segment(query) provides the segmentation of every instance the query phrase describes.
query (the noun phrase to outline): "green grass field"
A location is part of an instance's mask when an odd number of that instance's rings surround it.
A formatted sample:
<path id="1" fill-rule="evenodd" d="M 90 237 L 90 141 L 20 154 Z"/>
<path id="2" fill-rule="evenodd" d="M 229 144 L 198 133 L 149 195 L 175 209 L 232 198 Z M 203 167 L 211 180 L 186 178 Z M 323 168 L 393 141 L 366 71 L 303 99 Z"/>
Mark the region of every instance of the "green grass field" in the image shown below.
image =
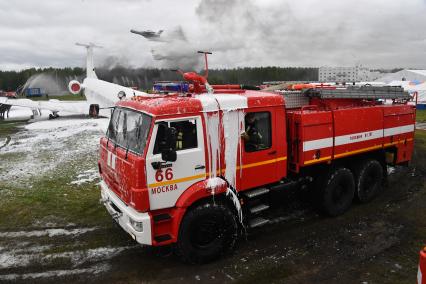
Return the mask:
<path id="1" fill-rule="evenodd" d="M 71 252 L 101 248 L 122 247 L 132 243 L 128 235 L 114 227 L 111 217 L 107 212 L 103 205 L 99 203 L 100 193 L 97 179 L 79 184 L 72 184 L 84 170 L 91 169 L 96 166 L 97 151 L 73 155 L 72 159 L 64 160 L 56 166 L 30 178 L 20 177 L 18 169 L 16 178 L 0 178 L 0 232 L 36 230 L 44 230 L 48 228 L 72 229 L 77 228 L 93 228 L 93 232 L 87 234 L 77 241 L 72 235 L 69 239 L 65 236 L 59 238 L 43 237 L 36 238 L 31 240 L 32 246 L 46 246 L 45 255 L 66 252 Z M 25 157 L 28 153 L 10 152 L 4 152 L 0 151 L 0 163 L 0 172 L 7 167 L 15 166 L 21 167 L 20 163 L 24 161 L 21 171 L 26 172 L 36 170 L 30 167 L 25 167 Z M 4 138 L 12 137 L 11 143 L 16 143 L 14 133 L 20 131 L 27 121 L 13 121 L 11 122 L 0 122 L 0 140 L 2 145 Z M 53 149 L 45 151 L 39 151 L 35 158 L 41 161 L 41 167 L 48 167 L 51 160 L 58 158 L 58 152 Z M 25 243 L 25 240 L 0 239 L 0 247 L 12 247 L 17 244 Z M 73 145 L 66 144 L 63 146 L 72 149 Z M 84 139 L 83 135 L 74 138 L 71 139 Z M 61 260 L 54 265 L 60 265 Z"/>
<path id="2" fill-rule="evenodd" d="M 419 122 L 426 122 L 426 110 L 417 110 L 416 113 L 416 121 Z"/>
<path id="3" fill-rule="evenodd" d="M 31 188 L 28 188 L 28 183 L 12 183 L 8 180 L 0 180 L 0 215 L 3 216 L 0 220 L 0 229 L 12 229 L 18 227 L 25 227 L 35 223 L 38 220 L 54 219 L 57 222 L 65 224 L 70 223 L 85 225 L 101 225 L 109 224 L 111 221 L 104 208 L 98 203 L 99 197 L 99 189 L 95 182 L 91 182 L 80 185 L 71 185 L 70 183 L 81 169 L 81 167 L 90 167 L 97 157 L 97 151 L 88 156 L 77 156 L 74 161 L 63 164 L 44 175 L 35 177 L 31 181 Z M 18 131 L 20 126 L 24 125 L 25 121 L 0 122 L 0 138 L 4 138 L 9 136 Z M 11 162 L 15 159 L 20 159 L 20 155 L 16 153 L 0 153 L 0 160 L 6 160 Z M 45 159 L 50 160 L 52 156 L 46 156 Z M 42 156 L 37 158 L 44 159 Z"/>

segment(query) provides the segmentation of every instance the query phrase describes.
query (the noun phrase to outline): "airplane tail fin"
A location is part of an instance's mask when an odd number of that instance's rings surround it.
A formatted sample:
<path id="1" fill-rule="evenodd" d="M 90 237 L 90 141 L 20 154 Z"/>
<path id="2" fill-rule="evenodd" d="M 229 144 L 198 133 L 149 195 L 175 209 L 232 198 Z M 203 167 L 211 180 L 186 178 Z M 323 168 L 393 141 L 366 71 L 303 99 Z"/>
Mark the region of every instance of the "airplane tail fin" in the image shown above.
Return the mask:
<path id="1" fill-rule="evenodd" d="M 95 70 L 93 58 L 93 49 L 96 48 L 103 48 L 100 46 L 98 46 L 92 43 L 87 44 L 77 43 L 76 44 L 77 46 L 81 46 L 85 47 L 87 51 L 86 62 L 86 77 L 89 78 L 97 78 L 97 76 L 95 72 Z"/>

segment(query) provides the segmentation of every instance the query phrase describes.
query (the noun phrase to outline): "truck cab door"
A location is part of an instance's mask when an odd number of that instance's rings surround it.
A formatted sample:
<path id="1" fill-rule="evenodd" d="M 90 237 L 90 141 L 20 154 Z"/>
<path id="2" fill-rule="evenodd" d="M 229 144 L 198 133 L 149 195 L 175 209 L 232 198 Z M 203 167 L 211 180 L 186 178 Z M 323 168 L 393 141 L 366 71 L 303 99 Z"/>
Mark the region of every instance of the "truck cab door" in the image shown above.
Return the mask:
<path id="1" fill-rule="evenodd" d="M 275 118 L 275 113 L 269 109 L 263 110 L 256 110 L 256 112 L 246 112 L 244 121 L 245 123 L 245 132 L 242 136 L 242 166 L 241 189 L 245 189 L 252 188 L 275 182 L 277 181 L 277 161 L 283 157 L 278 157 L 276 134 L 273 127 Z"/>
<path id="2" fill-rule="evenodd" d="M 147 183 L 149 192 L 150 210 L 173 207 L 181 194 L 192 185 L 206 178 L 206 170 L 203 132 L 201 119 L 200 115 L 195 117 L 179 118 L 156 121 L 146 158 L 146 169 Z M 174 128 L 176 131 L 176 160 L 166 162 L 162 160 L 161 147 L 161 143 L 165 141 L 167 129 Z"/>

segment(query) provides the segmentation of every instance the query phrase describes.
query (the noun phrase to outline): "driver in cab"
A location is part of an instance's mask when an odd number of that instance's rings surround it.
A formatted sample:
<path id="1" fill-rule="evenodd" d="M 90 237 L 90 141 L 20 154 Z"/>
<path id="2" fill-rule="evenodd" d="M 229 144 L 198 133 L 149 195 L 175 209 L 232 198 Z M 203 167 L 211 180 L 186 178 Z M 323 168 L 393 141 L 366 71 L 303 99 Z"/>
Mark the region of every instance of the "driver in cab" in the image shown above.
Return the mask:
<path id="1" fill-rule="evenodd" d="M 259 149 L 261 145 L 262 137 L 262 136 L 257 126 L 257 121 L 254 113 L 248 113 L 245 117 L 245 131 L 242 135 L 243 140 L 244 138 L 246 151 L 250 152 L 251 151 L 255 151 Z"/>

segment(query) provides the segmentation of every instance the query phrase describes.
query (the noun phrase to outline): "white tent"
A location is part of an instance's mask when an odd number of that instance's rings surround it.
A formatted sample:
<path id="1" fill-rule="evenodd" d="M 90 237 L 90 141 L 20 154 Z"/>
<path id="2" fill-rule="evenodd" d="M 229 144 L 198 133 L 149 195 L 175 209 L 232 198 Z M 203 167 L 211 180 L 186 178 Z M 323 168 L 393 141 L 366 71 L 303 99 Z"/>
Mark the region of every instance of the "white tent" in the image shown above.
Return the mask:
<path id="1" fill-rule="evenodd" d="M 383 82 L 388 84 L 389 83 L 393 81 L 412 81 L 420 83 L 426 82 L 426 70 L 415 70 L 406 69 L 393 73 L 388 74 L 376 80 L 378 82 Z"/>
<path id="2" fill-rule="evenodd" d="M 400 86 L 404 88 L 404 90 L 405 90 L 412 94 L 415 92 L 418 94 L 417 101 L 420 104 L 426 104 L 426 83 L 416 84 L 414 82 L 410 81 L 393 81 L 388 83 L 389 86 Z"/>

